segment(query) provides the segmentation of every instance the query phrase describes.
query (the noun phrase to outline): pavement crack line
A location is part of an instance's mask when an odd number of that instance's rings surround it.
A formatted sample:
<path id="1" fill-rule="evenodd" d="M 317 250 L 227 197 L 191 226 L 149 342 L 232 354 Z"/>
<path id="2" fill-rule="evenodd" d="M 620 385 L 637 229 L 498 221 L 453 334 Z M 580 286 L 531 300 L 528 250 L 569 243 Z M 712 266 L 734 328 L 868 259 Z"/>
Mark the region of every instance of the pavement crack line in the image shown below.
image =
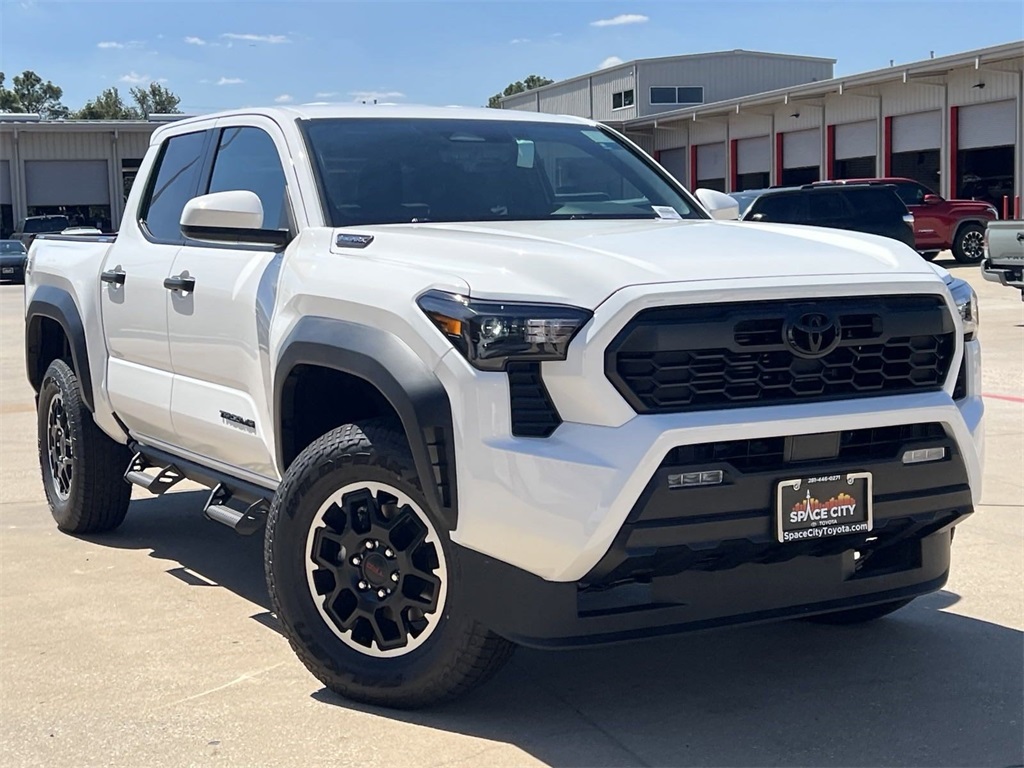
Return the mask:
<path id="1" fill-rule="evenodd" d="M 287 662 L 282 661 L 265 668 L 248 672 L 227 683 L 215 687 L 178 700 L 161 705 L 155 708 L 157 710 L 182 704 L 218 692 L 265 673 L 283 665 Z"/>

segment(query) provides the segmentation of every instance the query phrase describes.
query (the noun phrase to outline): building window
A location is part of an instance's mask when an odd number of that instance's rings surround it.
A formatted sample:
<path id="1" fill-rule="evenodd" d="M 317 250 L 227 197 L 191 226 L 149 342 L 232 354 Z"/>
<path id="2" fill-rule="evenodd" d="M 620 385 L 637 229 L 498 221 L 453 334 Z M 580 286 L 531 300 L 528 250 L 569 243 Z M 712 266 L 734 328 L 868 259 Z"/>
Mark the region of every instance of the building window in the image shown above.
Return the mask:
<path id="1" fill-rule="evenodd" d="M 620 92 L 613 93 L 612 100 L 613 109 L 620 109 L 630 107 L 634 105 L 634 93 L 633 89 L 630 89 Z"/>
<path id="2" fill-rule="evenodd" d="M 650 90 L 650 105 L 676 105 L 699 104 L 704 103 L 704 90 L 702 86 L 652 86 Z"/>

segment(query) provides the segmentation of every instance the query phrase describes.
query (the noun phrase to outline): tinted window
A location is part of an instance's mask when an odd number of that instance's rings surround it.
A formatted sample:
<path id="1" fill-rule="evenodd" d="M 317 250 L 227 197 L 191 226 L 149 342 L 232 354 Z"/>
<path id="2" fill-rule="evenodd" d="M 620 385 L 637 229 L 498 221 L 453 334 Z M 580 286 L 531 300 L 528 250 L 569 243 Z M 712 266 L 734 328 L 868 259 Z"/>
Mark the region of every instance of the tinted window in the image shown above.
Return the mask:
<path id="1" fill-rule="evenodd" d="M 326 219 L 336 226 L 432 221 L 499 221 L 604 218 L 613 219 L 654 218 L 659 215 L 654 206 L 671 208 L 684 218 L 704 218 L 680 192 L 614 136 L 587 125 L 506 120 L 413 119 L 314 119 L 306 125 L 307 138 L 326 197 Z"/>
<path id="2" fill-rule="evenodd" d="M 623 106 L 626 107 L 634 105 L 634 91 L 631 89 L 623 92 Z"/>
<path id="3" fill-rule="evenodd" d="M 878 219 L 887 219 L 900 218 L 908 212 L 895 191 L 888 187 L 867 187 L 858 189 L 854 188 L 843 190 L 843 194 L 858 214 Z"/>
<path id="4" fill-rule="evenodd" d="M 681 87 L 677 88 L 677 103 L 682 104 L 698 104 L 704 102 L 703 87 Z"/>
<path id="5" fill-rule="evenodd" d="M 245 190 L 253 192 L 260 198 L 264 212 L 263 227 L 271 229 L 287 229 L 289 225 L 285 178 L 277 149 L 271 137 L 263 130 L 253 127 L 234 127 L 221 130 L 210 183 L 207 191 L 211 193 L 232 190 Z"/>
<path id="6" fill-rule="evenodd" d="M 841 195 L 831 192 L 819 192 L 808 194 L 808 217 L 811 223 L 820 220 L 828 219 L 832 220 L 842 218 L 848 213 Z"/>
<path id="7" fill-rule="evenodd" d="M 180 218 L 185 204 L 195 195 L 205 137 L 205 133 L 198 132 L 172 137 L 165 142 L 143 208 L 142 220 L 152 235 L 158 239 L 168 241 L 181 241 Z"/>
<path id="8" fill-rule="evenodd" d="M 26 252 L 24 244 L 19 241 L 0 241 L 0 253 L 10 254 L 11 253 L 21 254 Z"/>
<path id="9" fill-rule="evenodd" d="M 904 204 L 909 205 L 918 205 L 922 204 L 926 194 L 931 194 L 929 190 L 919 184 L 911 182 L 896 182 L 895 185 L 897 194 Z"/>
<path id="10" fill-rule="evenodd" d="M 651 87 L 650 92 L 650 104 L 676 104 L 676 87 Z"/>
<path id="11" fill-rule="evenodd" d="M 45 217 L 33 218 L 25 219 L 23 232 L 28 233 L 53 233 L 62 231 L 70 226 L 67 216 L 47 216 Z"/>
<path id="12" fill-rule="evenodd" d="M 751 216 L 762 215 L 764 221 L 780 223 L 798 223 L 802 218 L 801 196 L 796 195 L 767 195 L 760 198 L 751 209 Z"/>
<path id="13" fill-rule="evenodd" d="M 612 102 L 613 109 L 620 109 L 623 105 L 623 95 L 620 91 L 616 93 L 613 93 L 612 99 L 613 103 Z"/>

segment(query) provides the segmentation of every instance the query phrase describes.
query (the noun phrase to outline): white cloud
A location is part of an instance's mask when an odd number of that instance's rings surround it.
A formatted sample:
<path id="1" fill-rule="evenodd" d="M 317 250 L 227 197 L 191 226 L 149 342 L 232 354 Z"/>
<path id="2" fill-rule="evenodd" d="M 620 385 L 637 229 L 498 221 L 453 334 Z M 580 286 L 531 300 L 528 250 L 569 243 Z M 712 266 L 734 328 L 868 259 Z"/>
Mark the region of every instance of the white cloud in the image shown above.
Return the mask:
<path id="1" fill-rule="evenodd" d="M 243 84 L 245 80 L 241 78 L 231 78 L 223 76 L 215 83 L 219 86 Z"/>
<path id="2" fill-rule="evenodd" d="M 281 94 L 274 99 L 275 103 L 284 104 L 290 103 L 294 101 L 293 97 L 289 94 Z"/>
<path id="3" fill-rule="evenodd" d="M 111 49 L 140 48 L 144 46 L 143 41 L 133 40 L 123 42 L 115 41 L 102 41 L 96 44 L 99 49 Z"/>
<path id="4" fill-rule="evenodd" d="M 186 36 L 183 41 L 187 44 L 199 46 L 206 46 L 206 41 L 200 37 L 192 36 Z"/>
<path id="5" fill-rule="evenodd" d="M 314 94 L 315 98 L 320 99 L 325 99 L 337 96 L 339 94 L 336 92 L 327 92 L 323 91 L 321 92 L 317 92 Z"/>
<path id="6" fill-rule="evenodd" d="M 598 69 L 603 69 L 613 67 L 623 63 L 623 61 L 620 57 L 614 56 L 609 56 L 601 62 Z"/>
<path id="7" fill-rule="evenodd" d="M 263 35 L 248 33 L 225 33 L 220 36 L 229 40 L 233 40 L 253 42 L 263 42 L 271 44 L 275 44 L 290 43 L 291 41 L 287 36 L 271 34 Z"/>
<path id="8" fill-rule="evenodd" d="M 371 101 L 375 100 L 379 101 L 387 99 L 398 99 L 405 98 L 405 94 L 397 91 L 384 91 L 368 90 L 366 91 L 352 91 L 348 93 L 357 101 Z"/>
<path id="9" fill-rule="evenodd" d="M 529 43 L 531 39 L 525 38 L 516 38 L 511 40 L 510 39 L 510 44 L 516 44 Z"/>
<path id="10" fill-rule="evenodd" d="M 641 14 L 622 14 L 608 19 L 601 19 L 591 22 L 590 25 L 596 27 L 604 27 L 643 23 L 649 21 L 649 17 Z"/>
<path id="11" fill-rule="evenodd" d="M 137 74 L 134 70 L 120 77 L 120 81 L 132 85 L 137 85 L 148 84 L 157 80 L 148 74 Z"/>

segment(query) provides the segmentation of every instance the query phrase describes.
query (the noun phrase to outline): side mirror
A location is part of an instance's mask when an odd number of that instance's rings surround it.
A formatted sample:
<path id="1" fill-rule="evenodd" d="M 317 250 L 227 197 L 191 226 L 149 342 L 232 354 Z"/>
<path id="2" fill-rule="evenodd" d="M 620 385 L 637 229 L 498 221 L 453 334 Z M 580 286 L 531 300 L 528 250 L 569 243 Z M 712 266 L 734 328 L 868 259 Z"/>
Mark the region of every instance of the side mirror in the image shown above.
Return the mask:
<path id="1" fill-rule="evenodd" d="M 714 220 L 739 220 L 739 204 L 735 199 L 724 193 L 710 189 L 702 188 L 696 190 L 695 195 Z"/>
<path id="2" fill-rule="evenodd" d="M 263 228 L 264 213 L 261 201 L 255 193 L 245 190 L 232 190 L 204 195 L 193 198 L 186 203 L 181 215 L 180 224 L 183 234 L 190 239 L 230 243 L 286 245 L 290 238 L 289 231 Z"/>
<path id="3" fill-rule="evenodd" d="M 943 198 L 938 195 L 934 194 L 926 194 L 923 199 L 923 203 L 926 205 L 935 205 L 943 203 Z"/>

